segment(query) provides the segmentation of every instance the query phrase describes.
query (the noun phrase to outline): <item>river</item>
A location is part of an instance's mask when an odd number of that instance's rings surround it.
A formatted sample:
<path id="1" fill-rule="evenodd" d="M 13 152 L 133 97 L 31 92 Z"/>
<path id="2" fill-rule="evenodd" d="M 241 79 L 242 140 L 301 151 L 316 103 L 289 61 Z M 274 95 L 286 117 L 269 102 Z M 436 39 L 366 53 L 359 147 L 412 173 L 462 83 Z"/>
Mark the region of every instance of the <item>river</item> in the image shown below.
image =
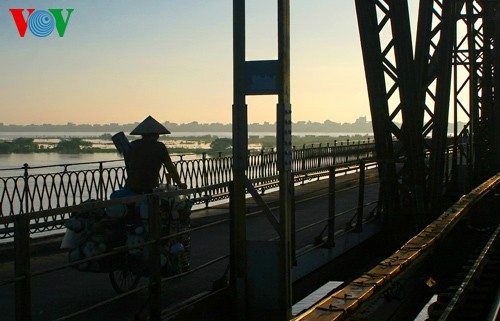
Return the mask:
<path id="1" fill-rule="evenodd" d="M 90 153 L 70 154 L 48 153 L 5 154 L 0 154 L 0 177 L 19 175 L 23 173 L 22 169 L 24 164 L 28 164 L 31 167 L 38 167 L 43 166 L 93 162 L 117 160 L 122 160 L 121 154 L 109 152 L 111 153 Z M 0 141 L 9 141 L 20 137 L 37 139 L 66 138 L 76 137 L 83 138 L 97 138 L 105 134 L 113 134 L 115 133 L 97 132 L 0 132 Z M 220 138 L 232 138 L 232 132 L 211 132 L 207 133 L 187 132 L 178 132 L 169 135 L 169 137 L 198 137 L 207 135 L 216 136 Z M 331 132 L 327 133 L 302 132 L 293 134 L 297 136 L 327 136 L 336 137 L 357 135 L 354 133 L 335 133 Z M 275 136 L 275 132 L 249 132 L 249 136 L 257 136 L 261 137 L 268 136 Z M 180 158 L 176 155 L 171 155 L 174 162 Z M 369 133 L 358 133 L 358 135 L 369 135 Z M 195 157 L 195 155 L 191 155 L 183 158 Z M 71 166 L 72 170 L 77 168 L 75 166 Z M 172 146 L 172 141 L 168 146 Z M 119 164 L 114 161 L 114 165 Z M 110 144 L 111 142 L 104 142 Z"/>
<path id="2" fill-rule="evenodd" d="M 61 165 L 79 163 L 84 163 L 104 161 L 105 162 L 109 161 L 122 160 L 122 155 L 113 152 L 97 153 L 85 153 L 71 154 L 49 153 L 4 154 L 0 154 L 0 177 L 18 175 L 23 173 L 22 169 L 25 163 L 32 167 L 36 167 L 54 165 Z M 39 139 L 62 138 L 70 138 L 75 137 L 82 138 L 99 137 L 104 134 L 111 134 L 113 133 L 93 132 L 0 132 L 0 141 L 10 141 L 19 137 Z M 176 133 L 171 137 L 194 137 L 206 135 L 205 133 Z M 220 137 L 231 137 L 231 133 L 212 133 Z M 172 158 L 175 162 L 180 157 L 172 154 Z M 115 166 L 118 164 L 123 165 L 123 161 L 111 163 Z M 72 171 L 79 168 L 76 166 L 71 166 Z M 111 142 L 102 142 L 112 144 Z"/>
<path id="3" fill-rule="evenodd" d="M 83 163 L 104 161 L 121 160 L 122 158 L 120 154 L 116 153 L 108 153 L 70 154 L 48 153 L 28 153 L 24 154 L 0 154 L 0 177 L 16 175 L 23 172 L 22 169 L 25 163 L 32 167 L 36 167 L 54 165 L 60 165 L 78 163 Z M 122 160 L 121 162 L 114 162 L 114 164 L 123 164 Z M 75 165 L 70 169 L 76 169 Z"/>

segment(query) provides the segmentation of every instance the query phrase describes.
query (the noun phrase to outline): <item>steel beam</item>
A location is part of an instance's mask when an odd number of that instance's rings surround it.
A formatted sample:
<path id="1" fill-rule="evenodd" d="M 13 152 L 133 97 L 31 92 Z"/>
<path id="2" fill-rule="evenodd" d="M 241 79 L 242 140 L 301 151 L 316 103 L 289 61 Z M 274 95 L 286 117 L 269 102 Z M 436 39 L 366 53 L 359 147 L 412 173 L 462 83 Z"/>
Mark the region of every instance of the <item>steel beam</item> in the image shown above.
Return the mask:
<path id="1" fill-rule="evenodd" d="M 462 110 L 468 117 L 468 122 L 462 131 L 455 130 L 457 136 L 456 143 L 468 141 L 470 148 L 465 152 L 470 166 L 470 173 L 479 181 L 497 171 L 500 163 L 498 129 L 499 122 L 498 109 L 495 93 L 499 87 L 499 81 L 495 76 L 495 67 L 500 60 L 494 46 L 498 35 L 498 1 L 466 0 L 466 9 L 459 15 L 457 23 L 466 26 L 468 32 L 461 38 L 457 38 L 454 59 L 456 84 L 455 89 L 455 113 Z M 457 158 L 454 162 L 455 168 L 458 161 Z"/>
<path id="2" fill-rule="evenodd" d="M 438 205 L 445 190 L 444 178 L 449 176 L 444 174 L 447 169 L 446 159 L 448 124 L 449 118 L 453 47 L 456 33 L 456 26 L 457 16 L 464 4 L 464 1 L 442 0 L 421 0 L 420 2 L 415 63 L 417 67 L 418 83 L 420 87 L 419 94 L 419 100 L 422 104 L 423 120 L 422 138 L 431 137 L 430 144 L 424 148 L 429 155 L 429 162 L 427 171 L 426 184 L 427 195 L 423 195 L 429 210 Z"/>
<path id="3" fill-rule="evenodd" d="M 473 151 L 472 173 L 477 180 L 480 180 L 490 172 L 490 147 L 488 131 L 491 124 L 489 122 L 489 113 L 494 103 L 492 74 L 493 70 L 492 60 L 493 56 L 492 52 L 494 45 L 494 25 L 490 19 L 493 14 L 493 6 L 491 1 L 477 1 L 472 3 L 468 6 L 472 6 L 475 2 L 480 9 L 479 23 L 472 26 L 475 30 L 471 30 L 477 36 L 472 44 L 474 51 L 474 60 L 475 67 L 471 72 L 471 85 L 475 85 L 477 89 L 472 89 L 470 93 L 474 95 L 470 103 L 471 127 L 471 140 Z"/>
<path id="4" fill-rule="evenodd" d="M 387 204 L 387 196 L 398 201 L 392 208 L 404 207 L 416 221 L 422 223 L 427 219 L 425 213 L 437 204 L 444 191 L 444 173 L 447 168 L 445 160 L 450 99 L 453 46 L 456 29 L 457 14 L 464 5 L 464 1 L 442 0 L 420 0 L 415 56 L 413 53 L 409 14 L 407 1 L 395 0 L 357 0 L 356 4 L 362 49 L 378 157 L 382 165 L 380 171 L 384 193 L 381 201 Z M 386 40 L 381 34 L 390 34 L 393 38 Z M 432 137 L 431 144 L 426 144 L 427 137 Z M 426 154 L 430 155 L 430 160 L 426 163 Z M 398 143 L 393 142 L 392 137 L 398 138 Z"/>
<path id="5" fill-rule="evenodd" d="M 483 2 L 483 9 L 484 13 L 483 22 L 484 37 L 483 46 L 483 52 L 484 56 L 482 70 L 482 95 L 481 104 L 478 106 L 476 127 L 477 131 L 475 140 L 476 146 L 476 157 L 478 162 L 475 173 L 477 177 L 478 181 L 487 177 L 498 170 L 499 160 L 498 131 L 499 117 L 498 113 L 499 103 L 496 98 L 495 94 L 500 88 L 500 80 L 495 75 L 497 63 L 500 63 L 500 56 L 496 49 L 496 44 L 498 39 L 499 33 L 500 6 L 497 0 Z"/>
<path id="6" fill-rule="evenodd" d="M 413 55 L 413 49 L 408 5 L 406 1 L 392 0 L 388 2 L 390 6 L 391 26 L 393 35 L 394 51 L 398 77 L 402 124 L 401 126 L 402 132 L 401 139 L 404 158 L 404 164 L 401 173 L 401 178 L 403 193 L 403 207 L 408 210 L 409 208 L 413 217 L 419 220 L 423 217 L 426 209 L 426 203 L 424 200 L 425 178 L 426 173 L 424 162 L 422 127 L 423 112 L 422 103 L 419 99 L 416 73 Z"/>
<path id="7" fill-rule="evenodd" d="M 231 249 L 232 283 L 237 304 L 234 319 L 243 320 L 258 318 L 288 321 L 291 317 L 292 295 L 293 227 L 293 182 L 291 170 L 292 158 L 291 129 L 290 78 L 290 0 L 277 0 L 278 8 L 278 60 L 255 62 L 246 62 L 245 57 L 245 0 L 233 0 L 233 20 L 234 99 L 233 108 L 233 182 L 231 192 L 232 227 L 231 232 Z M 280 205 L 279 221 L 277 221 L 267 206 L 258 195 L 246 176 L 248 165 L 248 126 L 246 96 L 253 94 L 278 94 L 277 115 L 277 166 L 279 173 Z M 247 240 L 245 217 L 246 213 L 245 182 L 257 202 L 266 210 L 271 223 L 277 230 L 280 239 L 279 244 L 267 242 Z M 263 70 L 276 77 L 276 86 L 263 91 L 257 90 L 246 82 L 248 77 Z M 257 265 L 247 259 L 252 255 L 257 255 L 261 253 L 268 258 Z M 269 279 L 267 284 L 259 284 L 260 269 L 267 271 Z M 260 295 L 270 284 L 276 290 L 267 296 Z"/>
<path id="8" fill-rule="evenodd" d="M 491 153 L 493 157 L 492 162 L 492 171 L 496 172 L 500 171 L 500 100 L 495 98 L 494 104 L 492 105 L 491 116 L 491 129 L 490 133 L 492 149 L 491 147 Z M 500 39 L 500 1 L 496 1 L 495 6 L 495 13 L 493 18 L 494 26 L 494 43 L 497 44 Z M 494 50 L 493 64 L 496 71 L 496 68 L 500 67 L 500 54 L 499 50 Z M 500 77 L 494 77 L 494 92 L 499 94 L 500 90 Z M 494 71 L 492 76 L 495 76 Z"/>
<path id="9" fill-rule="evenodd" d="M 244 320 L 246 313 L 246 286 L 247 252 L 246 229 L 245 172 L 248 166 L 248 122 L 245 87 L 245 0 L 233 0 L 233 106 L 232 127 L 233 135 L 233 182 L 231 190 L 231 217 L 232 221 L 231 228 L 231 285 L 234 290 L 235 306 L 233 320 Z"/>
<path id="10" fill-rule="evenodd" d="M 278 0 L 278 83 L 277 128 L 277 149 L 278 161 L 277 165 L 280 181 L 279 185 L 280 195 L 280 258 L 281 278 L 280 282 L 281 292 L 278 320 L 290 320 L 292 316 L 292 239 L 293 229 L 292 222 L 294 222 L 293 215 L 293 182 L 291 170 L 292 156 L 292 140 L 290 92 L 290 0 Z"/>
<path id="11" fill-rule="evenodd" d="M 455 41 L 453 60 L 454 69 L 453 73 L 454 83 L 454 147 L 452 176 L 456 185 L 459 175 L 471 176 L 472 168 L 474 162 L 472 138 L 473 136 L 472 127 L 474 112 L 471 106 L 477 106 L 479 95 L 478 74 L 479 62 L 484 57 L 480 52 L 480 44 L 482 36 L 482 32 L 478 25 L 482 27 L 482 8 L 476 0 L 466 0 L 465 7 L 458 13 L 457 20 L 457 35 Z M 466 118 L 464 128 L 458 128 L 458 114 L 463 114 Z"/>
<path id="12" fill-rule="evenodd" d="M 396 173 L 396 157 L 393 144 L 393 137 L 392 130 L 394 125 L 391 120 L 389 109 L 388 97 L 388 93 L 393 91 L 391 87 L 389 92 L 385 80 L 386 73 L 394 69 L 386 65 L 386 58 L 384 54 L 386 50 L 382 50 L 380 32 L 387 24 L 387 16 L 382 17 L 379 24 L 377 13 L 379 1 L 373 0 L 355 0 L 365 72 L 373 127 L 374 136 L 376 144 L 376 152 L 379 165 L 380 189 L 380 205 L 384 214 L 393 215 L 399 211 L 399 200 L 398 181 Z M 381 12 L 388 14 L 388 8 L 381 5 Z"/>

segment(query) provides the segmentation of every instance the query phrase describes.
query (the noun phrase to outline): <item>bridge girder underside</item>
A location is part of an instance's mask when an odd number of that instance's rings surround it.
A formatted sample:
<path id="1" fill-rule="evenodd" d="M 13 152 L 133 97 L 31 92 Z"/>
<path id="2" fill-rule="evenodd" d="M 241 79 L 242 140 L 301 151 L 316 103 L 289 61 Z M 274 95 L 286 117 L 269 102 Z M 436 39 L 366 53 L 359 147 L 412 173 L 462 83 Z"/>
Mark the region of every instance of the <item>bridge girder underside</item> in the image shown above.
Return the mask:
<path id="1" fill-rule="evenodd" d="M 414 222 L 422 224 L 428 220 L 444 194 L 447 183 L 453 183 L 458 173 L 457 166 L 465 161 L 471 173 L 479 179 L 498 170 L 499 139 L 495 131 L 499 128 L 494 96 L 495 88 L 499 81 L 494 78 L 495 65 L 500 57 L 494 50 L 495 39 L 500 30 L 500 25 L 495 18 L 499 1 L 455 0 L 420 0 L 419 4 L 417 28 L 413 44 L 408 4 L 407 0 L 355 0 L 377 153 L 380 166 L 379 171 L 381 182 L 381 210 L 389 215 L 401 212 L 402 207 Z M 448 124 L 451 117 L 454 128 L 453 147 L 449 149 Z M 458 117 L 467 124 L 458 131 Z M 449 151 L 453 151 L 450 167 Z"/>

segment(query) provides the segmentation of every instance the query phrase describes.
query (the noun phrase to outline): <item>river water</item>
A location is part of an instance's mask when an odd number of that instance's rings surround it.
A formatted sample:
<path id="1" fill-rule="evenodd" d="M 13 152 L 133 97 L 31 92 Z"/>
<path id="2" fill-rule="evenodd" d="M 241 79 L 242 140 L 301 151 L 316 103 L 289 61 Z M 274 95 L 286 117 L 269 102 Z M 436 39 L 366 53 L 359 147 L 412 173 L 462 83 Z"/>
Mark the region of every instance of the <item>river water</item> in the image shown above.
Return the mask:
<path id="1" fill-rule="evenodd" d="M 28 153 L 24 154 L 0 154 L 0 177 L 11 176 L 22 174 L 24 164 L 28 164 L 31 167 L 36 167 L 80 163 L 84 163 L 104 161 L 117 161 L 110 163 L 104 163 L 104 166 L 114 164 L 115 166 L 119 164 L 123 166 L 123 163 L 121 155 L 117 153 L 105 153 L 73 154 L 45 153 Z M 76 170 L 88 166 L 84 164 L 80 165 L 71 166 L 71 170 Z M 37 169 L 38 173 L 43 172 L 43 169 Z M 50 171 L 55 171 L 53 170 L 58 167 L 52 167 Z M 61 165 L 61 170 L 64 168 Z"/>
<path id="2" fill-rule="evenodd" d="M 103 163 L 109 166 L 123 165 L 122 157 L 119 153 L 109 152 L 105 153 L 87 153 L 71 154 L 49 153 L 2 154 L 0 154 L 0 177 L 11 176 L 22 174 L 24 164 L 28 164 L 30 167 L 34 167 L 80 163 L 117 161 L 110 163 Z M 0 132 L 0 141 L 10 141 L 17 138 L 33 138 L 36 140 L 49 140 L 55 138 L 70 138 L 75 137 L 82 138 L 99 137 L 104 134 L 113 134 L 115 133 L 92 132 Z M 176 133 L 172 137 L 202 136 L 207 134 L 189 133 Z M 221 137 L 231 136 L 231 133 L 213 133 L 213 136 L 217 134 Z M 85 167 L 84 164 L 79 166 L 71 166 L 72 171 L 79 167 Z M 112 146 L 112 141 L 101 141 L 101 142 Z M 172 155 L 173 161 L 178 160 L 179 156 Z M 44 171 L 37 169 L 37 172 Z M 53 167 L 50 171 L 54 171 Z"/>
<path id="3" fill-rule="evenodd" d="M 123 165 L 122 156 L 118 153 L 109 152 L 105 153 L 90 153 L 70 154 L 48 153 L 5 154 L 0 154 L 0 177 L 23 175 L 23 168 L 24 164 L 28 164 L 30 168 L 36 167 L 80 163 L 86 163 L 103 161 L 105 166 L 112 166 Z M 97 132 L 0 132 L 0 141 L 10 141 L 14 139 L 22 137 L 27 138 L 33 138 L 39 142 L 46 140 L 47 142 L 61 138 L 69 138 L 73 137 L 86 138 L 97 138 L 105 134 L 113 134 L 115 133 Z M 171 137 L 199 137 L 207 135 L 216 136 L 220 138 L 231 138 L 232 132 L 212 132 L 208 133 L 184 132 L 177 132 L 168 136 Z M 302 132 L 293 134 L 297 136 L 327 136 L 336 137 L 357 135 L 353 133 L 314 133 Z M 275 132 L 249 132 L 249 136 L 275 136 Z M 94 146 L 101 144 L 107 144 L 109 148 L 114 148 L 111 141 L 105 140 L 93 139 Z M 74 170 L 89 168 L 86 165 L 72 165 L 69 169 Z M 36 173 L 50 172 L 54 172 L 55 167 L 43 169 L 37 169 Z M 169 147 L 182 143 L 174 140 L 167 143 Z M 184 159 L 196 158 L 201 156 L 193 155 L 186 155 Z M 180 156 L 173 154 L 171 159 L 174 161 L 179 160 Z M 358 133 L 358 135 L 369 135 L 369 133 Z"/>

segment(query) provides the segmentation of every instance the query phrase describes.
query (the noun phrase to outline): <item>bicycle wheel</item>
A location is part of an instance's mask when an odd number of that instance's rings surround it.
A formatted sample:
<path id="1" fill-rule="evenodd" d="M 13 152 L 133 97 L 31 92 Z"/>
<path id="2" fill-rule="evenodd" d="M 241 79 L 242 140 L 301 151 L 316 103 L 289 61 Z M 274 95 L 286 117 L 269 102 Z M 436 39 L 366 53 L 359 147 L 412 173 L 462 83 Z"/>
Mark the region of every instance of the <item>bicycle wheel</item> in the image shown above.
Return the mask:
<path id="1" fill-rule="evenodd" d="M 133 273 L 133 272 L 125 270 L 117 270 L 109 273 L 109 276 L 113 289 L 119 294 L 132 290 L 136 288 L 140 280 L 140 276 Z"/>

